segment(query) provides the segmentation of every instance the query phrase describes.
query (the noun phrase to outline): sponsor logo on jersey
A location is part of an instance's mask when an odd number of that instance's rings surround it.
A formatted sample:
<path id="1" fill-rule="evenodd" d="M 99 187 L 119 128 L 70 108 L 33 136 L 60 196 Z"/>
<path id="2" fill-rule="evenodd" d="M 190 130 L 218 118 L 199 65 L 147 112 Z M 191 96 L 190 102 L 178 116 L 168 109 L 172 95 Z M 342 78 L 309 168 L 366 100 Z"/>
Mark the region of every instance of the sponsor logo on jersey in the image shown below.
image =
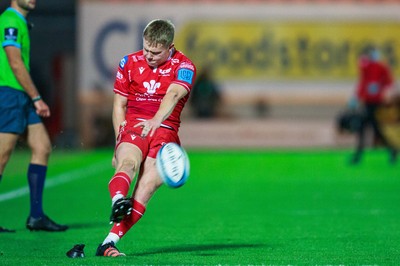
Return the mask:
<path id="1" fill-rule="evenodd" d="M 184 69 L 182 68 L 178 70 L 178 73 L 177 80 L 182 81 L 187 83 L 192 84 L 193 81 L 194 71 L 189 69 Z"/>
<path id="2" fill-rule="evenodd" d="M 139 67 L 139 71 L 141 75 L 144 71 L 146 69 L 143 67 Z"/>
<path id="3" fill-rule="evenodd" d="M 119 64 L 120 68 L 123 69 L 124 69 L 125 66 L 128 61 L 128 56 L 124 56 L 126 57 L 122 58 Z"/>
<path id="4" fill-rule="evenodd" d="M 117 71 L 116 77 L 120 82 L 124 83 L 126 80 L 123 75 L 120 71 Z"/>
<path id="5" fill-rule="evenodd" d="M 6 28 L 4 34 L 5 37 L 5 41 L 11 41 L 16 42 L 17 40 L 18 33 L 18 29 L 14 28 Z"/>
<path id="6" fill-rule="evenodd" d="M 184 68 L 189 69 L 194 71 L 194 67 L 193 64 L 186 62 L 182 62 L 179 67 L 180 68 Z"/>
<path id="7" fill-rule="evenodd" d="M 166 70 L 160 69 L 159 73 L 163 76 L 168 76 L 170 74 L 171 70 L 171 68 L 167 69 L 164 69 Z"/>
<path id="8" fill-rule="evenodd" d="M 156 91 L 161 85 L 161 83 L 159 82 L 154 81 L 156 80 L 152 80 L 149 82 L 143 82 L 143 86 L 147 89 L 147 93 L 150 94 L 154 94 Z"/>
<path id="9" fill-rule="evenodd" d="M 177 64 L 179 64 L 180 60 L 178 59 L 173 58 L 172 60 L 171 58 L 171 61 L 172 65 Z"/>

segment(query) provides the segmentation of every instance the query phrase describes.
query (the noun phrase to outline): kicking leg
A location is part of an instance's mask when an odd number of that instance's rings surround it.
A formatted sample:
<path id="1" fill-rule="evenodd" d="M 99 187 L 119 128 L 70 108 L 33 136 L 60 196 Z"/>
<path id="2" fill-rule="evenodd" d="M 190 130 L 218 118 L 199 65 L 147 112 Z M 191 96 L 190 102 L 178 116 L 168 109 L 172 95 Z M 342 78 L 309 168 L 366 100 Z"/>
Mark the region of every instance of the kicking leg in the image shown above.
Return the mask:
<path id="1" fill-rule="evenodd" d="M 142 158 L 141 150 L 136 146 L 132 144 L 128 143 L 121 143 L 118 147 L 115 154 L 116 160 L 116 172 L 109 183 L 109 189 L 110 195 L 112 199 L 112 210 L 110 218 L 110 221 L 113 222 L 119 223 L 125 216 L 130 214 L 132 209 L 132 205 L 131 201 L 127 196 L 131 183 L 139 169 Z"/>
<path id="2" fill-rule="evenodd" d="M 103 243 L 99 248 L 101 251 L 101 246 L 107 245 L 107 243 L 111 243 L 116 244 L 130 229 L 130 228 L 140 220 L 146 211 L 146 207 L 151 198 L 154 194 L 157 189 L 163 184 L 161 180 L 158 175 L 155 165 L 155 159 L 147 157 L 142 167 L 141 172 L 134 191 L 132 199 L 132 210 L 131 214 L 126 216 L 120 223 L 114 223 L 114 224 L 110 232 L 103 242 Z"/>

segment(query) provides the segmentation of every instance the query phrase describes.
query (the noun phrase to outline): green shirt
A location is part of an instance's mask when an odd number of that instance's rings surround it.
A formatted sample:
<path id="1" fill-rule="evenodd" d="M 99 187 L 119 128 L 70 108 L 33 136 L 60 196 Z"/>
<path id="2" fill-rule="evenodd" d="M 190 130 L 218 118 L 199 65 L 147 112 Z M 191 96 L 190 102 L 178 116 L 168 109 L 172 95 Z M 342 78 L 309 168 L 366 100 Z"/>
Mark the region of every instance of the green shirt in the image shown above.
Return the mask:
<path id="1" fill-rule="evenodd" d="M 20 84 L 16 78 L 9 64 L 4 48 L 8 46 L 13 46 L 19 48 L 21 51 L 22 59 L 28 71 L 29 71 L 30 41 L 28 27 L 26 19 L 23 15 L 13 8 L 9 7 L 0 15 L 0 82 L 0 86 L 5 86 L 24 91 L 23 87 Z"/>

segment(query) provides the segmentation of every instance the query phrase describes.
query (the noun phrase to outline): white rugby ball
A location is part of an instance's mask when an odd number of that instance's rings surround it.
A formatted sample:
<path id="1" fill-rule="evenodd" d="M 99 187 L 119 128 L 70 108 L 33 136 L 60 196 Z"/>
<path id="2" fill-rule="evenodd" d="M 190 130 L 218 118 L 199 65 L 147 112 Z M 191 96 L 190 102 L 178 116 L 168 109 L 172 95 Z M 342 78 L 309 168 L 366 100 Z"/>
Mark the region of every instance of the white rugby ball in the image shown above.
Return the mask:
<path id="1" fill-rule="evenodd" d="M 156 160 L 156 164 L 158 172 L 161 178 L 166 185 L 173 188 L 177 188 L 183 185 L 187 180 L 189 176 L 190 168 L 190 164 L 189 159 L 185 150 L 181 146 L 176 143 L 171 142 L 162 146 L 157 154 Z"/>

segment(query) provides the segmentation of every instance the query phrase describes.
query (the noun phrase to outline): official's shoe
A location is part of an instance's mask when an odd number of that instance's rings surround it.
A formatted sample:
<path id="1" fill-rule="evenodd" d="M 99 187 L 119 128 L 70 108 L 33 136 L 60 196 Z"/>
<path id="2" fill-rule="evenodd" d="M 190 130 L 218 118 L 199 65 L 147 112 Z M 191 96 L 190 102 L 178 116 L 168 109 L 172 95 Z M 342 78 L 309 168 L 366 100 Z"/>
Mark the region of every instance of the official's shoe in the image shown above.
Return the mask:
<path id="1" fill-rule="evenodd" d="M 132 210 L 132 203 L 130 198 L 120 198 L 113 204 L 111 213 L 110 218 L 110 223 L 114 223 L 112 222 L 118 223 L 122 221 L 122 220 L 125 216 L 130 214 Z"/>
<path id="2" fill-rule="evenodd" d="M 103 245 L 101 243 L 98 247 L 96 252 L 96 256 L 112 257 L 125 256 L 127 256 L 123 253 L 119 252 L 119 251 L 115 246 L 114 242 L 110 242 Z"/>
<path id="3" fill-rule="evenodd" d="M 31 231 L 42 231 L 57 232 L 64 231 L 68 229 L 68 225 L 62 225 L 58 224 L 51 220 L 48 216 L 44 215 L 44 216 L 37 218 L 32 217 L 28 217 L 26 225 L 27 226 L 25 227 Z"/>

